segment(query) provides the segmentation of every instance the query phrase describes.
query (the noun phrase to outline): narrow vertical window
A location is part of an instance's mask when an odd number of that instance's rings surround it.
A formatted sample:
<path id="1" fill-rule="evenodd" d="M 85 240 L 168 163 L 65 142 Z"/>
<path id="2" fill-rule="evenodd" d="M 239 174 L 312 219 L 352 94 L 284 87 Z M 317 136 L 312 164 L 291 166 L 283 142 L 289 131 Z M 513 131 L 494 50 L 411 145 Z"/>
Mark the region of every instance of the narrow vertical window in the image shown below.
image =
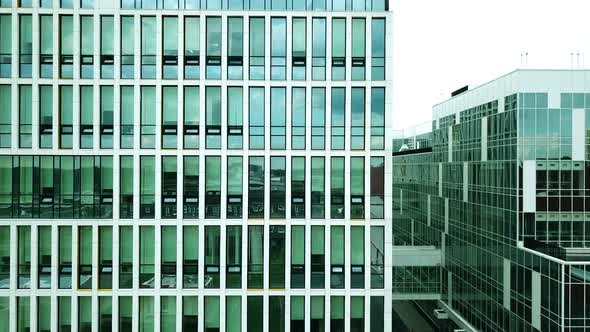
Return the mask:
<path id="1" fill-rule="evenodd" d="M 133 287 L 133 251 L 134 239 L 133 230 L 132 226 L 120 226 L 119 231 L 119 288 L 124 289 L 129 289 Z"/>
<path id="2" fill-rule="evenodd" d="M 241 296 L 226 296 L 226 332 L 242 332 L 241 316 L 242 308 L 241 302 L 242 302 Z"/>
<path id="3" fill-rule="evenodd" d="M 291 149 L 296 150 L 302 150 L 306 148 L 306 89 L 303 87 L 292 87 L 291 124 L 291 135 L 292 133 L 291 142 Z"/>
<path id="4" fill-rule="evenodd" d="M 57 301 L 58 307 L 58 312 L 57 310 L 58 316 L 57 318 L 58 322 L 58 331 L 60 332 L 71 331 L 71 305 L 72 307 L 71 300 L 71 296 L 59 296 Z"/>
<path id="5" fill-rule="evenodd" d="M 364 256 L 364 226 L 355 226 L 350 228 L 350 246 L 351 268 L 351 276 L 350 280 L 351 284 L 351 288 L 356 289 L 364 288 L 365 273 L 365 269 L 364 265 L 365 261 Z"/>
<path id="6" fill-rule="evenodd" d="M 76 165 L 74 165 L 74 157 L 70 156 L 60 156 L 60 163 L 59 171 L 60 179 L 60 185 L 59 183 L 60 190 L 58 206 L 59 210 L 59 216 L 64 219 L 77 217 L 78 209 L 79 205 L 74 208 L 74 175 L 74 168 L 78 173 L 80 165 L 78 157 L 76 160 Z M 76 196 L 79 196 L 79 191 L 77 189 Z"/>
<path id="7" fill-rule="evenodd" d="M 269 299 L 269 304 L 268 323 L 270 331 L 284 332 L 285 330 L 285 296 L 274 296 L 270 295 L 268 301 Z"/>
<path id="8" fill-rule="evenodd" d="M 161 331 L 172 331 L 176 330 L 176 296 L 162 296 L 160 300 L 160 327 Z"/>
<path id="9" fill-rule="evenodd" d="M 383 150 L 385 146 L 385 88 L 379 88 L 373 87 L 371 90 L 371 150 Z"/>
<path id="10" fill-rule="evenodd" d="M 365 88 L 352 88 L 351 91 L 351 148 L 353 150 L 363 150 L 365 147 Z"/>
<path id="11" fill-rule="evenodd" d="M 291 296 L 291 304 L 290 331 L 295 332 L 305 332 L 305 326 L 305 296 Z M 343 331 L 345 326 L 342 326 L 342 329 L 336 331 Z"/>
<path id="12" fill-rule="evenodd" d="M 205 159 L 205 218 L 220 218 L 221 214 L 221 156 L 206 156 Z"/>
<path id="13" fill-rule="evenodd" d="M 364 218 L 364 157 L 351 157 L 350 164 L 350 182 L 351 204 L 350 210 L 351 218 L 356 219 L 360 219 Z"/>
<path id="14" fill-rule="evenodd" d="M 17 308 L 17 313 L 16 315 L 17 321 L 16 323 L 18 332 L 26 332 L 30 331 L 31 326 L 30 317 L 30 296 L 16 296 Z"/>
<path id="15" fill-rule="evenodd" d="M 331 296 L 331 303 L 330 310 L 331 308 L 330 317 L 330 323 L 331 327 L 337 331 L 343 331 L 345 328 L 345 296 Z M 375 330 L 378 331 L 380 330 Z"/>
<path id="16" fill-rule="evenodd" d="M 200 102 L 200 88 L 196 86 L 184 86 L 184 126 L 183 143 L 185 149 L 198 149 L 199 147 Z"/>
<path id="17" fill-rule="evenodd" d="M 286 185 L 286 157 L 271 156 L 270 165 L 271 166 L 270 173 L 270 218 L 285 218 L 286 214 L 286 191 L 285 193 Z"/>
<path id="18" fill-rule="evenodd" d="M 385 258 L 384 235 L 384 226 L 372 226 L 371 229 L 371 274 L 371 288 L 376 289 L 380 289 L 384 287 L 384 262 Z"/>
<path id="19" fill-rule="evenodd" d="M 19 148 L 32 148 L 32 96 L 31 85 L 20 85 L 19 88 Z"/>
<path id="20" fill-rule="evenodd" d="M 101 86 L 100 89 L 100 144 L 101 148 L 106 149 L 113 149 L 113 136 L 114 126 L 113 111 L 114 105 L 113 86 Z"/>
<path id="21" fill-rule="evenodd" d="M 286 78 L 286 18 L 279 18 L 273 17 L 271 20 L 271 80 L 285 80 Z"/>
<path id="22" fill-rule="evenodd" d="M 113 312 L 112 305 L 113 298 L 110 296 L 99 296 L 98 299 L 99 313 L 99 317 L 98 324 L 101 332 L 104 331 L 110 331 L 112 328 L 112 316 Z"/>
<path id="23" fill-rule="evenodd" d="M 134 172 L 133 163 L 133 156 L 120 156 L 120 218 L 123 219 L 133 218 L 133 176 Z"/>
<path id="24" fill-rule="evenodd" d="M 133 309 L 133 302 L 131 296 L 118 296 L 119 304 L 119 331 L 129 331 L 132 329 Z"/>
<path id="25" fill-rule="evenodd" d="M 269 229 L 270 236 L 269 237 L 269 288 L 274 289 L 281 289 L 285 288 L 285 226 L 277 225 L 271 225 Z"/>
<path id="26" fill-rule="evenodd" d="M 142 16 L 141 19 L 141 78 L 146 79 L 156 79 L 156 19 L 154 16 Z"/>
<path id="27" fill-rule="evenodd" d="M 200 18 L 193 16 L 185 16 L 184 21 L 184 79 L 199 79 L 200 75 Z"/>
<path id="28" fill-rule="evenodd" d="M 311 218 L 316 219 L 323 219 L 325 216 L 325 161 L 324 157 L 312 157 L 311 160 Z"/>
<path id="29" fill-rule="evenodd" d="M 199 230 L 198 226 L 187 226 L 189 225 L 183 227 L 183 277 L 183 288 L 198 288 L 198 277 L 199 255 Z"/>
<path id="30" fill-rule="evenodd" d="M 271 129 L 270 127 L 271 135 L 271 149 L 286 149 L 286 88 L 271 87 Z"/>
<path id="31" fill-rule="evenodd" d="M 153 296 L 139 296 L 139 332 L 154 332 L 154 300 Z"/>
<path id="32" fill-rule="evenodd" d="M 248 226 L 248 263 L 247 286 L 250 289 L 263 289 L 264 273 L 264 226 L 256 226 Z"/>
<path id="33" fill-rule="evenodd" d="M 325 88 L 314 87 L 312 90 L 312 117 L 311 122 L 312 128 L 311 139 L 312 149 L 317 150 L 323 150 L 325 147 L 325 107 L 326 103 L 325 94 Z"/>
<path id="34" fill-rule="evenodd" d="M 163 98 L 162 107 L 162 148 L 167 149 L 173 149 L 177 148 L 177 140 L 178 110 L 178 90 L 176 86 L 164 86 L 162 89 L 162 100 Z"/>
<path id="35" fill-rule="evenodd" d="M 311 289 L 317 289 L 324 288 L 325 282 L 325 249 L 324 226 L 319 226 L 313 225 L 311 228 Z"/>
<path id="36" fill-rule="evenodd" d="M 324 297 L 322 296 L 310 296 L 311 321 L 311 325 L 310 332 L 320 332 L 324 331 L 325 308 Z"/>
<path id="37" fill-rule="evenodd" d="M 121 79 L 130 79 L 134 78 L 134 74 L 135 38 L 135 18 L 132 16 L 121 16 L 121 33 L 120 37 L 121 43 L 120 47 L 121 51 L 120 68 L 120 75 Z"/>
<path id="38" fill-rule="evenodd" d="M 73 120 L 74 115 L 73 104 L 72 86 L 68 85 L 61 85 L 59 88 L 59 147 L 62 149 L 72 149 L 72 138 L 74 119 Z"/>
<path id="39" fill-rule="evenodd" d="M 301 219 L 305 218 L 305 157 L 298 157 L 292 157 L 291 162 L 291 218 L 296 219 Z"/>
<path id="40" fill-rule="evenodd" d="M 352 80 L 365 80 L 365 61 L 366 43 L 365 18 L 353 18 L 352 21 L 352 63 L 351 76 Z M 360 0 L 355 0 L 355 3 L 360 2 Z"/>
<path id="41" fill-rule="evenodd" d="M 205 331 L 220 331 L 220 300 L 219 296 L 204 296 L 204 316 L 205 314 L 204 325 Z"/>
<path id="42" fill-rule="evenodd" d="M 161 212 L 162 219 L 174 219 L 177 215 L 177 156 L 163 156 L 162 159 L 161 195 L 162 193 Z"/>
<path id="43" fill-rule="evenodd" d="M 346 76 L 346 18 L 333 18 L 332 23 L 332 80 L 339 80 L 337 81 L 345 80 Z"/>
<path id="44" fill-rule="evenodd" d="M 263 17 L 250 17 L 249 36 L 249 63 L 250 67 L 249 72 L 249 80 L 264 80 L 265 76 L 265 38 L 261 37 L 265 35 L 265 28 L 264 26 L 265 22 Z"/>
<path id="45" fill-rule="evenodd" d="M 162 55 L 162 75 L 164 79 L 176 79 L 178 75 L 178 17 L 174 16 L 163 16 L 163 25 L 162 42 L 163 46 Z"/>
<path id="46" fill-rule="evenodd" d="M 59 266 L 58 277 L 58 289 L 70 289 L 72 286 L 72 226 L 59 226 L 58 231 L 58 262 Z"/>
<path id="47" fill-rule="evenodd" d="M 370 331 L 377 331 L 384 330 L 384 323 L 383 319 L 384 315 L 384 296 L 370 296 Z"/>
<path id="48" fill-rule="evenodd" d="M 365 315 L 364 304 L 364 296 L 351 296 L 350 301 L 350 325 L 351 331 L 364 331 L 364 319 Z"/>
<path id="49" fill-rule="evenodd" d="M 114 75 L 114 17 L 113 16 L 101 16 L 100 19 L 101 28 L 100 45 L 100 74 L 101 78 L 106 79 L 112 79 Z"/>
<path id="50" fill-rule="evenodd" d="M 290 271 L 291 279 L 291 288 L 296 289 L 300 289 L 305 287 L 305 226 L 293 225 L 291 228 L 291 267 Z"/>
<path id="51" fill-rule="evenodd" d="M 59 38 L 60 68 L 60 77 L 64 79 L 69 79 L 73 78 L 73 42 L 74 38 L 73 33 L 73 15 L 60 15 L 60 28 L 59 32 L 60 34 Z"/>
<path id="52" fill-rule="evenodd" d="M 222 30 L 221 25 L 222 25 L 220 17 L 207 17 L 206 22 L 206 79 L 221 79 L 221 41 L 222 37 L 221 30 Z"/>
<path id="53" fill-rule="evenodd" d="M 344 230 L 344 226 L 331 226 L 331 258 L 330 262 L 331 268 L 330 274 L 331 284 L 331 288 L 336 289 L 340 289 L 344 288 L 345 281 L 344 264 L 344 254 L 345 248 Z"/>
<path id="54" fill-rule="evenodd" d="M 134 94 L 134 86 L 121 86 L 120 95 L 120 147 L 124 149 L 128 149 L 133 148 L 134 142 L 134 109 L 135 105 Z"/>
<path id="55" fill-rule="evenodd" d="M 11 113 L 12 105 L 12 100 L 11 85 L 0 85 L 0 148 L 11 148 L 11 127 L 12 119 L 11 121 L 12 111 Z M 0 72 L 1 70 L 1 62 L 0 65 Z"/>
<path id="56" fill-rule="evenodd" d="M 0 77 L 4 78 L 8 78 L 12 76 L 11 66 L 12 62 L 12 19 L 10 14 L 2 14 L 0 17 Z"/>
<path id="57" fill-rule="evenodd" d="M 221 88 L 217 86 L 208 86 L 206 89 L 206 149 L 221 149 Z"/>
<path id="58" fill-rule="evenodd" d="M 246 331 L 256 331 L 260 332 L 263 331 L 264 321 L 264 311 L 263 296 L 248 296 L 248 305 L 246 311 L 248 314 L 248 323 L 247 321 L 248 326 Z"/>
<path id="59" fill-rule="evenodd" d="M 37 323 L 38 331 L 51 331 L 51 296 L 38 296 L 37 299 Z"/>
<path id="60" fill-rule="evenodd" d="M 155 87 L 151 86 L 142 86 L 141 89 L 141 136 L 141 148 L 155 148 L 156 116 L 156 100 Z"/>
<path id="61" fill-rule="evenodd" d="M 385 40 L 386 36 L 385 25 L 385 19 L 381 18 L 373 18 L 372 21 L 371 34 L 372 42 L 371 55 L 372 57 L 371 80 L 385 80 Z M 374 2 L 380 0 L 373 0 Z M 379 1 L 383 3 L 383 0 Z"/>
<path id="62" fill-rule="evenodd" d="M 243 17 L 228 17 L 228 34 L 227 57 L 228 55 L 227 64 L 227 80 L 241 80 L 243 75 L 243 49 L 244 45 L 243 38 Z"/>
<path id="63" fill-rule="evenodd" d="M 32 15 L 19 15 L 19 76 L 22 78 L 32 78 L 32 40 L 33 36 L 32 27 Z"/>
<path id="64" fill-rule="evenodd" d="M 78 287 L 81 289 L 92 289 L 92 262 L 93 258 L 92 231 L 92 226 L 80 226 L 78 230 Z"/>
<path id="65" fill-rule="evenodd" d="M 370 213 L 372 219 L 384 219 L 384 182 L 385 178 L 384 167 L 384 157 L 371 157 L 371 195 L 370 200 L 371 208 Z"/>
<path id="66" fill-rule="evenodd" d="M 199 201 L 199 156 L 184 156 L 183 179 L 183 217 L 186 219 L 196 219 L 199 215 L 198 211 Z"/>
<path id="67" fill-rule="evenodd" d="M 139 288 L 154 288 L 155 254 L 155 243 L 154 226 L 140 226 L 139 261 Z"/>
<path id="68" fill-rule="evenodd" d="M 183 308 L 182 309 L 182 331 L 198 331 L 198 296 L 184 296 L 182 303 Z"/>
<path id="69" fill-rule="evenodd" d="M 99 288 L 104 289 L 112 289 L 112 274 L 113 268 L 112 264 L 113 258 L 113 232 L 111 226 L 99 226 L 99 278 L 98 282 Z"/>
<path id="70" fill-rule="evenodd" d="M 11 242 L 10 233 L 10 226 L 0 226 L 0 289 L 8 289 L 10 282 L 10 246 Z"/>
<path id="71" fill-rule="evenodd" d="M 176 288 L 177 246 L 177 231 L 176 226 L 162 226 L 161 231 L 161 288 Z"/>
<path id="72" fill-rule="evenodd" d="M 338 219 L 344 218 L 344 157 L 332 157 L 331 168 L 331 217 Z"/>
<path id="73" fill-rule="evenodd" d="M 52 148 L 53 124 L 53 87 L 50 85 L 39 85 L 39 97 L 40 101 L 39 106 L 39 148 Z"/>
<path id="74" fill-rule="evenodd" d="M 292 80 L 306 80 L 306 53 L 307 44 L 306 36 L 307 38 L 306 27 L 306 18 L 293 18 L 292 23 Z"/>
<path id="75" fill-rule="evenodd" d="M 239 226 L 228 226 L 227 229 L 226 252 L 226 262 L 227 266 L 226 271 L 226 284 L 227 288 L 241 288 L 242 283 L 241 283 L 242 249 L 242 226 L 238 225 Z"/>
<path id="76" fill-rule="evenodd" d="M 94 16 L 80 16 L 80 77 L 90 79 L 94 77 Z"/>
<path id="77" fill-rule="evenodd" d="M 38 217 L 46 219 L 50 219 L 54 218 L 54 197 L 57 192 L 56 187 L 54 169 L 54 160 L 53 156 L 40 156 L 39 159 L 35 161 L 36 168 L 40 168 L 39 172 L 39 176 L 35 181 L 39 187 L 35 190 L 38 197 L 36 200 L 35 209 L 38 209 Z"/>
<path id="78" fill-rule="evenodd" d="M 227 94 L 227 141 L 228 149 L 242 149 L 243 145 L 243 87 L 228 87 Z"/>
<path id="79" fill-rule="evenodd" d="M 248 182 L 248 218 L 264 218 L 264 157 L 249 157 L 248 173 L 249 177 Z"/>
<path id="80" fill-rule="evenodd" d="M 264 88 L 260 87 L 250 87 L 249 92 L 249 149 L 264 149 L 265 143 L 264 131 L 265 129 L 265 118 L 264 114 L 265 102 Z"/>
<path id="81" fill-rule="evenodd" d="M 51 226 L 39 226 L 38 229 L 38 288 L 43 289 L 47 289 L 51 288 L 51 261 L 52 257 L 51 252 L 52 243 L 51 238 Z"/>
<path id="82" fill-rule="evenodd" d="M 40 25 L 40 59 L 39 57 L 40 65 L 40 78 L 52 78 L 53 74 L 53 15 L 39 15 L 40 21 L 39 20 Z M 1 24 L 2 24 L 2 19 L 0 16 L 0 31 L 4 28 Z M 0 45 L 2 42 L 2 37 L 0 34 Z M 2 52 L 0 48 L 0 57 Z M 0 77 L 4 77 L 1 74 Z"/>
<path id="83" fill-rule="evenodd" d="M 243 157 L 239 156 L 228 156 L 227 161 L 227 209 L 226 218 L 242 218 L 243 192 Z"/>
<path id="84" fill-rule="evenodd" d="M 325 80 L 326 62 L 326 18 L 313 18 L 312 21 L 312 80 Z"/>
<path id="85" fill-rule="evenodd" d="M 220 284 L 220 226 L 205 226 L 205 263 L 205 288 L 219 288 Z"/>
<path id="86" fill-rule="evenodd" d="M 155 214 L 155 160 L 153 156 L 141 156 L 140 159 L 140 218 L 153 219 Z"/>
<path id="87" fill-rule="evenodd" d="M 332 88 L 331 93 L 331 150 L 344 150 L 345 146 L 345 99 L 346 97 L 345 88 Z"/>
<path id="88" fill-rule="evenodd" d="M 80 148 L 93 148 L 93 135 L 94 131 L 93 127 L 94 119 L 94 93 L 93 86 L 80 86 Z"/>

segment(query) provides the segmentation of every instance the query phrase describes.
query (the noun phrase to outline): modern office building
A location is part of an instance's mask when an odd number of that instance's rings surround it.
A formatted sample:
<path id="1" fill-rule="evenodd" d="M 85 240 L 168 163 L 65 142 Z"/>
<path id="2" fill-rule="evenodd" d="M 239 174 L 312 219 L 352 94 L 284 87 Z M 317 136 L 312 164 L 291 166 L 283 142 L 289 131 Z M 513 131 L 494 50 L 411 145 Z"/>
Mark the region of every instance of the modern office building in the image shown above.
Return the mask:
<path id="1" fill-rule="evenodd" d="M 590 327 L 590 70 L 518 70 L 471 90 L 465 91 L 434 107 L 430 144 L 393 153 L 394 247 L 403 251 L 416 247 L 430 254 L 439 252 L 439 259 L 428 258 L 429 264 L 396 264 L 394 255 L 394 296 L 436 299 L 438 292 L 439 306 L 467 330 L 499 331 L 588 331 Z"/>
<path id="2" fill-rule="evenodd" d="M 266 331 L 386 331 L 391 325 L 391 86 L 392 22 L 387 0 L 120 0 L 0 0 L 0 331 Z"/>

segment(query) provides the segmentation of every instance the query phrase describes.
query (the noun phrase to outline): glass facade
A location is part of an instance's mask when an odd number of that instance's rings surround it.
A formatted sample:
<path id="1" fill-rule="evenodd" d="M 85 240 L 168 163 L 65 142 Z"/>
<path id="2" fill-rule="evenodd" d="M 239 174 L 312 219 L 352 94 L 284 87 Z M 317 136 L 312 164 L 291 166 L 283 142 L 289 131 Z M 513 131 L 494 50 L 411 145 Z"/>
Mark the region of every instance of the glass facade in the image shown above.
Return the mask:
<path id="1" fill-rule="evenodd" d="M 585 331 L 590 320 L 587 303 L 589 267 L 587 201 L 585 194 L 590 185 L 585 174 L 588 169 L 589 102 L 587 89 L 571 86 L 564 81 L 552 87 L 551 82 L 574 75 L 586 83 L 585 71 L 518 71 L 498 79 L 498 84 L 514 84 L 509 91 L 486 85 L 434 107 L 433 132 L 414 139 L 429 141 L 423 145 L 393 154 L 393 219 L 400 221 L 393 226 L 394 246 L 418 246 L 442 249 L 444 263 L 440 265 L 393 266 L 393 293 L 440 294 L 443 302 L 459 314 L 477 330 Z M 381 229 L 371 228 L 371 265 L 379 265 L 377 253 L 381 239 Z M 378 160 L 371 158 L 371 173 L 379 174 Z M 547 89 L 528 89 L 534 81 Z M 372 271 L 371 283 L 376 286 L 380 281 Z M 372 193 L 372 212 L 376 200 Z"/>
<path id="2" fill-rule="evenodd" d="M 352 290 L 367 303 L 372 295 L 390 303 L 389 272 L 384 272 L 391 221 L 385 174 L 391 162 L 387 157 L 385 105 L 392 79 L 385 71 L 385 26 L 391 15 L 385 0 L 353 0 L 349 1 L 235 0 L 123 0 L 110 3 L 92 0 L 0 1 L 0 331 L 112 331 L 219 331 L 341 331 L 344 327 Z M 374 71 L 382 57 L 381 76 Z"/>

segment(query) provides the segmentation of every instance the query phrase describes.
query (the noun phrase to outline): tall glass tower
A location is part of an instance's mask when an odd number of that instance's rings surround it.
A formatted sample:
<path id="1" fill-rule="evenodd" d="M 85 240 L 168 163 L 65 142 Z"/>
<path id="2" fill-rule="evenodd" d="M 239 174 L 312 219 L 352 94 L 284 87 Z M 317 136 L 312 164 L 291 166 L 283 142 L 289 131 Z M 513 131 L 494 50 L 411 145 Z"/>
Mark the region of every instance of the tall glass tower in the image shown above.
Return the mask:
<path id="1" fill-rule="evenodd" d="M 391 128 L 392 22 L 387 0 L 60 0 L 0 0 L 0 331 L 233 331 L 385 331 L 391 328 Z"/>

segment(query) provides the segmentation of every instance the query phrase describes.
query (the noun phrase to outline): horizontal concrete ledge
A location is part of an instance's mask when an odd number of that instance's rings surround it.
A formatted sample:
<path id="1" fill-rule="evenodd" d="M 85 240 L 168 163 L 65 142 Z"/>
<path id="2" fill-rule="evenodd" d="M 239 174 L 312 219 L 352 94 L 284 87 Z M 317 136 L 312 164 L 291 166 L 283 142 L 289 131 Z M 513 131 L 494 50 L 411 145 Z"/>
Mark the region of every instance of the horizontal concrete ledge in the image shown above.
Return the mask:
<path id="1" fill-rule="evenodd" d="M 392 246 L 392 265 L 397 267 L 412 266 L 436 266 L 441 265 L 442 258 L 442 254 L 441 250 L 433 246 Z"/>
<path id="2" fill-rule="evenodd" d="M 440 300 L 442 296 L 438 293 L 397 293 L 393 292 L 392 295 L 392 300 L 396 301 L 407 300 Z"/>

